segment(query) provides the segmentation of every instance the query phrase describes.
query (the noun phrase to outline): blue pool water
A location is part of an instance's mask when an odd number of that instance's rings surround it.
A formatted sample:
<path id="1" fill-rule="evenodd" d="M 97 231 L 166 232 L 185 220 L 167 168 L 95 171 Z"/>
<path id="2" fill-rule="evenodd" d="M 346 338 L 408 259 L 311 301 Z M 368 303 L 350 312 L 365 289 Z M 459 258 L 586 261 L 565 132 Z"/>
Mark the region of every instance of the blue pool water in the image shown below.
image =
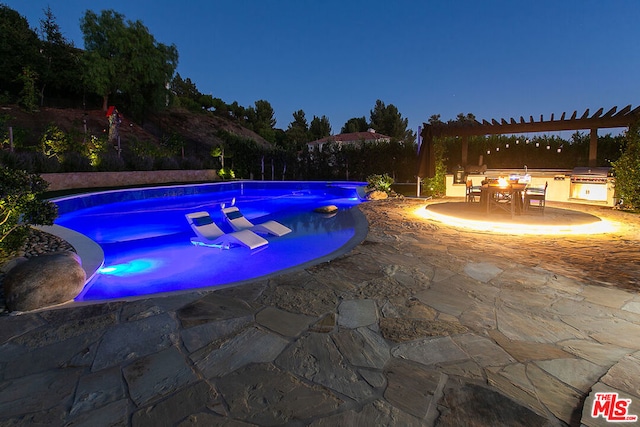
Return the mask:
<path id="1" fill-rule="evenodd" d="M 101 246 L 105 255 L 104 265 L 85 287 L 76 300 L 97 300 L 127 297 L 230 284 L 253 279 L 329 257 L 344 246 L 357 244 L 364 236 L 362 229 L 362 215 L 352 207 L 362 202 L 362 190 L 366 183 L 268 182 L 242 182 L 207 184 L 112 191 L 54 199 L 59 208 L 59 216 L 55 223 L 86 235 Z M 185 219 L 185 214 L 203 210 L 209 212 L 216 224 L 226 232 L 234 231 L 222 220 L 221 204 L 229 205 L 233 202 L 254 224 L 273 219 L 291 228 L 292 232 L 282 237 L 264 236 L 270 243 L 265 247 L 254 251 L 244 247 L 236 247 L 226 250 L 192 245 L 189 238 L 196 236 Z M 314 208 L 335 204 L 340 210 L 332 216 L 315 213 Z"/>

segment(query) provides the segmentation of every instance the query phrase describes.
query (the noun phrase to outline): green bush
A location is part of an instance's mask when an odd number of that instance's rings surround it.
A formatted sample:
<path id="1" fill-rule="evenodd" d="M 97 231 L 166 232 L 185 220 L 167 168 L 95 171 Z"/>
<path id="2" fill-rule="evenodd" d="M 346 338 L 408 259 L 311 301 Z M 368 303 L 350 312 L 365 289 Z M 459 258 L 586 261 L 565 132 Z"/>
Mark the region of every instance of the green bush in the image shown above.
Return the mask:
<path id="1" fill-rule="evenodd" d="M 367 190 L 370 191 L 381 191 L 387 193 L 389 193 L 391 189 L 391 185 L 394 183 L 394 179 L 385 173 L 381 175 L 377 174 L 371 175 L 366 178 L 368 183 Z"/>
<path id="2" fill-rule="evenodd" d="M 445 146 L 443 141 L 436 141 L 434 146 L 435 156 L 435 176 L 431 178 L 424 178 L 421 183 L 421 194 L 424 196 L 430 196 L 435 198 L 444 196 L 446 192 L 446 170 L 447 172 L 445 153 Z"/>
<path id="3" fill-rule="evenodd" d="M 125 162 L 127 170 L 134 171 L 149 171 L 153 170 L 154 164 L 154 157 L 147 155 L 137 155 L 134 154 L 126 156 Z"/>
<path id="4" fill-rule="evenodd" d="M 41 195 L 47 189 L 48 185 L 39 175 L 31 174 L 18 170 L 10 169 L 2 165 L 0 172 L 0 254 L 3 258 L 20 247 L 24 242 L 28 234 L 31 225 L 51 225 L 57 216 L 57 207 L 54 203 L 41 199 Z"/>
<path id="5" fill-rule="evenodd" d="M 75 152 L 66 152 L 62 157 L 62 161 L 61 166 L 63 172 L 89 172 L 94 170 L 91 164 L 89 159 L 85 156 L 79 153 Z"/>
<path id="6" fill-rule="evenodd" d="M 116 152 L 111 151 L 109 152 L 103 152 L 98 155 L 97 162 L 97 170 L 101 172 L 112 172 L 123 171 L 125 168 L 125 162 L 121 159 Z"/>
<path id="7" fill-rule="evenodd" d="M 190 156 L 183 159 L 182 160 L 180 164 L 181 168 L 181 169 L 190 170 L 202 170 L 204 165 L 202 159 Z"/>
<path id="8" fill-rule="evenodd" d="M 233 179 L 235 178 L 235 174 L 233 170 L 229 168 L 223 168 L 217 171 L 217 173 L 220 178 L 224 180 Z"/>
<path id="9" fill-rule="evenodd" d="M 155 158 L 154 167 L 156 170 L 179 170 L 179 165 L 176 159 L 172 157 L 159 157 Z"/>
<path id="10" fill-rule="evenodd" d="M 56 157 L 48 158 L 44 153 L 40 152 L 31 152 L 32 160 L 33 158 L 34 173 L 55 173 L 60 171 L 61 167 L 60 163 Z"/>
<path id="11" fill-rule="evenodd" d="M 619 159 L 612 163 L 616 179 L 615 183 L 617 195 L 622 201 L 622 205 L 623 209 L 636 210 L 640 209 L 640 120 L 629 127 L 626 137 L 626 144 Z"/>

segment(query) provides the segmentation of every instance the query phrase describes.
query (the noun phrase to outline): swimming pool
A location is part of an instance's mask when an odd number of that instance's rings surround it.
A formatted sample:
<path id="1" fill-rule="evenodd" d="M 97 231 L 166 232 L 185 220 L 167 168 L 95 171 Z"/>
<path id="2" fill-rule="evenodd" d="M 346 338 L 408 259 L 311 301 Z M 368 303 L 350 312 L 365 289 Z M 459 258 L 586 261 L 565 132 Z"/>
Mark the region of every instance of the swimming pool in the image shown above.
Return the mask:
<path id="1" fill-rule="evenodd" d="M 87 284 L 76 300 L 82 301 L 111 299 L 234 284 L 330 259 L 346 246 L 350 249 L 366 236 L 366 222 L 358 209 L 350 209 L 363 201 L 365 183 L 341 182 L 282 182 L 238 181 L 240 182 L 173 186 L 109 191 L 54 199 L 60 212 L 55 224 L 77 231 L 98 243 L 104 251 L 104 264 Z M 206 210 L 225 233 L 233 231 L 224 221 L 220 206 L 234 204 L 254 223 L 275 220 L 292 229 L 291 233 L 281 237 L 265 236 L 270 243 L 257 251 L 239 246 L 226 250 L 192 245 L 190 239 L 195 235 L 184 216 L 188 213 Z M 319 214 L 314 209 L 327 205 L 335 205 L 340 209 L 333 215 Z"/>

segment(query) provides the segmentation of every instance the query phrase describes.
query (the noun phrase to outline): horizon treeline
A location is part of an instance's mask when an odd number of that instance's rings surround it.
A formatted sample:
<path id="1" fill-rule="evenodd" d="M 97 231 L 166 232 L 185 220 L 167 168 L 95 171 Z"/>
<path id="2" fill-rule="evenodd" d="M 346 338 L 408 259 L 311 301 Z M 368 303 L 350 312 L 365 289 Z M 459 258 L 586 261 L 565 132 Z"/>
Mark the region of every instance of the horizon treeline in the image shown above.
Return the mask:
<path id="1" fill-rule="evenodd" d="M 204 111 L 235 120 L 245 127 L 256 132 L 270 143 L 286 148 L 302 149 L 302 144 L 332 135 L 332 127 L 326 115 L 314 116 L 309 122 L 302 109 L 292 112 L 292 120 L 286 129 L 276 128 L 275 112 L 268 100 L 257 100 L 252 106 L 242 106 L 236 101 L 229 103 L 215 96 L 202 94 L 189 77 L 176 73 L 179 56 L 176 46 L 158 43 L 141 21 L 129 21 L 121 14 L 112 10 L 104 10 L 98 14 L 88 9 L 79 24 L 83 34 L 84 49 L 79 48 L 65 38 L 50 6 L 44 10 L 38 28 L 32 29 L 26 19 L 6 5 L 0 4 L 0 52 L 6 60 L 0 63 L 0 103 L 16 103 L 30 112 L 42 106 L 85 108 L 101 108 L 106 112 L 108 105 L 117 105 L 119 110 L 141 123 L 149 113 L 173 106 L 185 108 L 194 112 Z M 415 143 L 415 133 L 407 128 L 408 124 L 394 105 L 378 100 L 370 113 L 369 121 L 364 116 L 351 118 L 342 127 L 340 133 L 366 131 L 371 128 L 396 140 Z"/>
<path id="2" fill-rule="evenodd" d="M 43 107 L 95 109 L 116 105 L 119 111 L 142 125 L 153 113 L 173 107 L 183 108 L 192 112 L 223 117 L 255 132 L 272 145 L 268 151 L 226 134 L 217 150 L 234 156 L 231 162 L 241 177 L 264 175 L 265 156 L 270 168 L 281 172 L 268 175 L 291 179 L 324 179 L 349 178 L 362 179 L 371 174 L 388 173 L 403 182 L 415 180 L 417 146 L 416 135 L 394 105 L 378 99 L 368 115 L 356 116 L 346 121 L 337 133 L 364 132 L 371 128 L 381 134 L 391 137 L 391 142 L 350 148 L 328 145 L 326 153 L 310 152 L 306 143 L 332 135 L 332 126 L 325 114 L 308 119 L 302 109 L 292 112 L 292 120 L 284 130 L 276 127 L 275 113 L 268 100 L 257 100 L 252 106 L 242 106 L 236 101 L 229 103 L 213 95 L 204 95 L 189 77 L 176 73 L 179 57 L 177 47 L 158 42 L 141 21 L 126 20 L 125 16 L 112 10 L 103 10 L 98 14 L 88 9 L 80 21 L 85 49 L 79 48 L 65 38 L 50 6 L 45 10 L 37 28 L 32 29 L 26 19 L 7 5 L 0 5 L 0 104 L 17 104 L 27 111 L 34 112 Z M 584 162 L 588 153 L 588 136 L 577 131 L 567 140 L 554 136 L 507 136 L 479 137 L 470 142 L 469 162 L 482 161 L 490 168 L 541 167 L 570 169 Z M 454 138 L 439 140 L 442 147 L 438 152 L 442 170 L 453 172 L 460 160 L 460 141 Z M 598 165 L 607 166 L 619 157 L 623 137 L 606 135 L 598 151 Z M 470 120 L 474 115 L 461 113 L 453 121 Z M 225 155 L 212 155 L 224 166 Z M 434 115 L 428 121 L 440 121 L 440 115 Z"/>

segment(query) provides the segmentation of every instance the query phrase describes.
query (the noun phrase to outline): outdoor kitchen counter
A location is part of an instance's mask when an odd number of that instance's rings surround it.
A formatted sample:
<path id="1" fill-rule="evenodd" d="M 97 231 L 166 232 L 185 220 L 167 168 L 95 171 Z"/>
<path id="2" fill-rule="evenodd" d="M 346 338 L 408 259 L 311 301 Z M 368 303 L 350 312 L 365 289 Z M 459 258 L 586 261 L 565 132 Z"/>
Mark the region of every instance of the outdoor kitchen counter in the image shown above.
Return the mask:
<path id="1" fill-rule="evenodd" d="M 615 206 L 613 178 L 605 176 L 601 183 L 597 184 L 592 183 L 588 185 L 599 185 L 598 200 L 589 200 L 590 195 L 595 193 L 591 190 L 587 193 L 578 191 L 575 181 L 572 185 L 572 176 L 578 177 L 576 168 L 576 172 L 569 170 L 529 170 L 525 173 L 530 176 L 529 186 L 543 188 L 548 182 L 546 201 L 596 205 L 605 206 Z M 465 197 L 466 185 L 466 180 L 472 180 L 473 185 L 478 185 L 488 178 L 508 177 L 514 174 L 525 175 L 524 169 L 510 170 L 488 170 L 483 174 L 469 174 L 463 182 L 454 184 L 454 175 L 446 175 L 446 197 Z"/>

